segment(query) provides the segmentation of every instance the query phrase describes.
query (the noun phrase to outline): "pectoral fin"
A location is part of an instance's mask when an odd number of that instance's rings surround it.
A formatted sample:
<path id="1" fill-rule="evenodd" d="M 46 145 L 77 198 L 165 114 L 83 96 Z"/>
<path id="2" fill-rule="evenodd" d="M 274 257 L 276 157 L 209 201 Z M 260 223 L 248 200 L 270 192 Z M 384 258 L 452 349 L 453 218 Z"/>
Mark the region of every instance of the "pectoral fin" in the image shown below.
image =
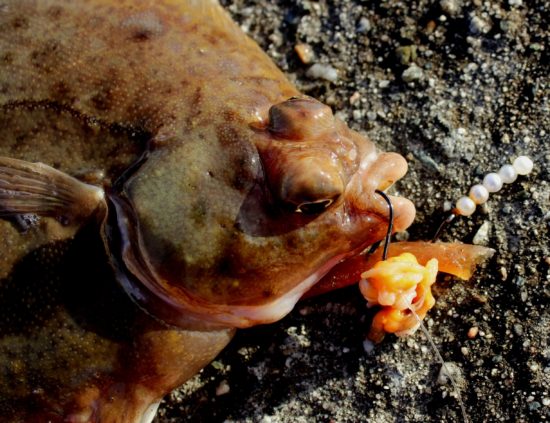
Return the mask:
<path id="1" fill-rule="evenodd" d="M 90 217 L 99 206 L 105 203 L 103 189 L 80 181 L 71 176 L 42 163 L 33 163 L 6 157 L 0 157 L 0 217 L 13 216 L 23 214 L 30 214 L 67 219 L 72 222 L 84 220 Z"/>

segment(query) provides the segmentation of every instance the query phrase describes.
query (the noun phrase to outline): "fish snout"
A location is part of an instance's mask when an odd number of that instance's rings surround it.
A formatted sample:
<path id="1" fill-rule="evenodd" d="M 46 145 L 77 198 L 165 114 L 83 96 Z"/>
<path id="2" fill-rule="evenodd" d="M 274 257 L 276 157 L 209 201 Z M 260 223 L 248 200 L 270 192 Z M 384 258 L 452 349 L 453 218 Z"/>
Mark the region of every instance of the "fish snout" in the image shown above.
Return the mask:
<path id="1" fill-rule="evenodd" d="M 258 128 L 261 135 L 257 144 L 264 167 L 266 179 L 274 199 L 290 211 L 308 214 L 319 214 L 335 203 L 342 204 L 354 215 L 367 215 L 378 220 L 388 221 L 388 207 L 383 198 L 376 194 L 376 190 L 384 191 L 405 175 L 407 168 L 406 160 L 397 153 L 380 153 L 368 139 L 349 129 L 345 123 L 335 118 L 329 106 L 307 96 L 289 98 L 270 107 L 268 125 Z M 395 218 L 394 223 L 396 230 L 404 230 L 411 224 L 416 211 L 410 200 L 391 196 Z"/>

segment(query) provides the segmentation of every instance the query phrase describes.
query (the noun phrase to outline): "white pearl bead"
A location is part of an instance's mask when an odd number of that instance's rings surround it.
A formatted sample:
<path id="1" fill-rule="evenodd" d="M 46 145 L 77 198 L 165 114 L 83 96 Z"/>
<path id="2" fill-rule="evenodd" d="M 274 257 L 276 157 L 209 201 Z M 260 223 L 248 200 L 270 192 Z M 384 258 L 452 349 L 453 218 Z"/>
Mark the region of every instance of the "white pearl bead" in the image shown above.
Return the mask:
<path id="1" fill-rule="evenodd" d="M 473 186 L 472 186 L 469 192 L 469 198 L 479 205 L 484 203 L 488 200 L 489 194 L 488 190 L 482 185 L 481 184 L 477 184 Z"/>
<path id="2" fill-rule="evenodd" d="M 484 177 L 483 181 L 483 185 L 487 190 L 488 192 L 492 193 L 497 192 L 501 189 L 503 184 L 501 179 L 499 175 L 496 173 L 489 173 Z"/>
<path id="3" fill-rule="evenodd" d="M 464 196 L 457 200 L 456 204 L 456 208 L 459 214 L 463 216 L 469 216 L 474 213 L 475 209 L 476 209 L 476 205 L 472 199 Z"/>
<path id="4" fill-rule="evenodd" d="M 516 171 L 519 175 L 526 175 L 530 173 L 532 171 L 533 167 L 533 163 L 531 159 L 529 157 L 525 156 L 519 156 L 514 160 L 513 165 Z"/>
<path id="5" fill-rule="evenodd" d="M 514 167 L 514 166 L 507 164 L 508 165 L 503 165 L 498 172 L 498 174 L 500 177 L 503 183 L 509 184 L 514 182 L 517 178 L 517 173 Z"/>

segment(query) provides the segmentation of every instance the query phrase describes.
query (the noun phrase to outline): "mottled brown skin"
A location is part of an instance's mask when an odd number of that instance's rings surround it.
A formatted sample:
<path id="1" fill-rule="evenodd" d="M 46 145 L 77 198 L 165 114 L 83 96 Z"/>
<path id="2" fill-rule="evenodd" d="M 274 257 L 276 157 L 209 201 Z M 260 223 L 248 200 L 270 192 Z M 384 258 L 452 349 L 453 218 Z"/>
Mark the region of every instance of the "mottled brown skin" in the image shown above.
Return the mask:
<path id="1" fill-rule="evenodd" d="M 63 421 L 70 416 L 88 421 L 121 422 L 138 421 L 145 408 L 190 377 L 212 360 L 231 338 L 233 331 L 229 329 L 212 332 L 181 331 L 166 327 L 137 308 L 115 281 L 100 241 L 96 224 L 72 239 L 78 228 L 62 225 L 54 219 L 46 218 L 23 234 L 12 221 L 0 220 L 0 407 L 3 421 Z M 185 77 L 175 80 L 166 76 L 176 70 L 166 66 L 162 54 L 143 55 L 158 34 L 131 24 L 120 28 L 129 11 L 109 3 L 42 1 L 37 3 L 13 1 L 0 4 L 0 155 L 47 163 L 74 175 L 100 170 L 106 174 L 105 183 L 113 181 L 140 156 L 152 134 L 161 125 L 168 131 L 175 128 L 167 124 L 179 114 L 186 116 L 186 126 L 200 125 L 201 113 L 194 113 L 205 94 L 198 83 L 194 93 L 173 96 L 185 83 Z M 171 7 L 158 14 L 167 21 Z M 112 56 L 112 47 L 125 49 Z M 144 63 L 144 57 L 151 57 L 151 63 Z M 101 18 L 92 20 L 90 13 Z"/>
<path id="2" fill-rule="evenodd" d="M 81 231 L 75 239 L 50 243 L 33 251 L 15 265 L 9 278 L 0 280 L 0 397 L 1 421 L 12 422 L 77 421 L 110 422 L 138 422 L 148 404 L 160 400 L 165 393 L 182 383 L 211 361 L 230 339 L 233 331 L 203 332 L 174 330 L 165 326 L 139 310 L 114 280 L 95 227 L 91 226 Z"/>
<path id="3" fill-rule="evenodd" d="M 260 306 L 278 298 L 321 269 L 319 277 L 340 259 L 381 238 L 386 230 L 386 204 L 374 195 L 374 188 L 384 189 L 404 174 L 404 161 L 394 155 L 377 156 L 374 145 L 329 115 L 326 128 L 305 131 L 306 137 L 293 136 L 303 131 L 294 118 L 277 126 L 269 115 L 270 108 L 300 94 L 256 45 L 211 1 L 8 0 L 0 3 L 0 156 L 43 162 L 73 176 L 105 186 L 110 198 L 106 223 L 102 226 L 105 213 L 100 211 L 86 223 L 44 217 L 24 232 L 14 219 L 0 220 L 0 410 L 9 421 L 65 421 L 138 422 L 145 408 L 201 369 L 229 342 L 234 328 L 263 322 L 225 320 L 234 306 Z M 396 228 L 405 228 L 412 219 L 411 206 L 396 200 Z M 308 215 L 298 210 L 304 198 L 331 207 Z M 361 157 L 373 157 L 363 177 L 357 177 Z M 143 266 L 155 280 L 152 285 L 139 278 Z M 126 250 L 120 242 L 126 233 L 132 241 Z M 298 112 L 318 107 L 306 101 Z M 199 308 L 191 313 L 184 300 Z M 276 170 L 275 162 L 288 164 Z"/>

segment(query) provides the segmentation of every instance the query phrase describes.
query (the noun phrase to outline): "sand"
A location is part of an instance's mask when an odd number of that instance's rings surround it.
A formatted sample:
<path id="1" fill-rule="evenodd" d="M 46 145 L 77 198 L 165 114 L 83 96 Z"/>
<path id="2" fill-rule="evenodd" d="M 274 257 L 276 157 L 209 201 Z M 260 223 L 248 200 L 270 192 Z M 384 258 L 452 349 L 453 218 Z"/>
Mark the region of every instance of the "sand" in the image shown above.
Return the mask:
<path id="1" fill-rule="evenodd" d="M 350 126 L 365 133 L 385 150 L 397 151 L 406 157 L 411 170 L 393 191 L 414 201 L 419 216 L 408 232 L 397 237 L 413 240 L 430 238 L 448 206 L 491 171 L 495 171 L 519 155 L 528 155 L 535 161 L 535 171 L 498 191 L 471 217 L 457 220 L 442 236 L 443 241 L 475 242 L 495 248 L 496 255 L 467 283 L 443 276 L 435 288 L 436 305 L 426 320 L 426 327 L 455 380 L 470 422 L 538 422 L 550 420 L 550 246 L 548 230 L 550 223 L 550 120 L 548 110 L 548 5 L 543 1 L 394 1 L 368 2 L 357 0 L 306 1 L 228 0 L 223 2 L 242 27 L 257 41 L 304 92 L 329 104 Z M 464 421 L 455 389 L 444 376 L 435 353 L 422 332 L 407 338 L 388 337 L 375 347 L 363 344 L 372 316 L 355 286 L 300 303 L 290 315 L 276 324 L 242 331 L 217 360 L 163 402 L 156 423 L 181 422 L 455 422 Z M 311 63 L 304 64 L 293 49 L 302 42 L 315 53 Z"/>

